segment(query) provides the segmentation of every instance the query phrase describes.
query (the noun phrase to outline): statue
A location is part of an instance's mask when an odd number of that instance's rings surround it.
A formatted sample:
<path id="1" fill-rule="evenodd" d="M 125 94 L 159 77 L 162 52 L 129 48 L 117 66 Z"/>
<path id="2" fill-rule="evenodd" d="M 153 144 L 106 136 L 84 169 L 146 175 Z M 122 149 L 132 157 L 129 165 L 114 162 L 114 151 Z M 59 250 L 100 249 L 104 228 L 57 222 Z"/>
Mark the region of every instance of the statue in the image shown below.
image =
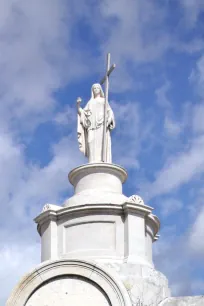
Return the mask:
<path id="1" fill-rule="evenodd" d="M 79 148 L 82 153 L 89 158 L 89 163 L 105 162 L 112 163 L 111 146 L 111 139 L 110 132 L 115 126 L 114 114 L 108 102 L 105 98 L 102 88 L 100 84 L 94 84 L 91 89 L 91 98 L 83 109 L 80 106 L 81 98 L 77 98 L 78 121 L 78 125 L 77 129 Z M 105 153 L 103 151 L 105 147 Z"/>

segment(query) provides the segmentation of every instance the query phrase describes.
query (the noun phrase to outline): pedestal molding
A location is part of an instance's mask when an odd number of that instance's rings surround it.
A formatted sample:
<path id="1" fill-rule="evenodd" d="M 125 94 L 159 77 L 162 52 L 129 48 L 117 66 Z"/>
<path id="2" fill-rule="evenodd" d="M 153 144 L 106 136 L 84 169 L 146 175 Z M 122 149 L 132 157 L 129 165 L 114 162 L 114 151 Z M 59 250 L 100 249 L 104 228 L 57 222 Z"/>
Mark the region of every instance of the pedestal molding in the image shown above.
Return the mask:
<path id="1" fill-rule="evenodd" d="M 80 205 L 72 207 L 59 207 L 58 210 L 56 205 L 50 205 L 49 210 L 44 211 L 38 216 L 34 220 L 38 225 L 38 231 L 40 235 L 40 229 L 42 224 L 46 222 L 54 221 L 56 222 L 60 219 L 66 217 L 70 215 L 77 217 L 77 215 L 91 215 L 101 213 L 107 213 L 107 211 L 112 214 L 117 215 L 125 216 L 127 214 L 133 214 L 143 216 L 146 220 L 146 224 L 152 228 L 154 241 L 158 240 L 158 236 L 157 234 L 160 228 L 160 223 L 158 218 L 154 215 L 151 212 L 153 208 L 149 206 L 131 203 L 126 202 L 122 205 L 102 203 L 100 204 L 88 204 Z"/>
<path id="2" fill-rule="evenodd" d="M 91 164 L 85 164 L 71 170 L 68 176 L 68 178 L 70 182 L 74 187 L 75 183 L 75 180 L 79 173 L 84 173 L 85 171 L 87 176 L 90 173 L 94 173 L 98 172 L 101 173 L 105 172 L 106 173 L 108 172 L 113 173 L 120 178 L 122 183 L 124 183 L 126 180 L 128 175 L 125 169 L 119 165 L 106 163 L 95 163 Z"/>

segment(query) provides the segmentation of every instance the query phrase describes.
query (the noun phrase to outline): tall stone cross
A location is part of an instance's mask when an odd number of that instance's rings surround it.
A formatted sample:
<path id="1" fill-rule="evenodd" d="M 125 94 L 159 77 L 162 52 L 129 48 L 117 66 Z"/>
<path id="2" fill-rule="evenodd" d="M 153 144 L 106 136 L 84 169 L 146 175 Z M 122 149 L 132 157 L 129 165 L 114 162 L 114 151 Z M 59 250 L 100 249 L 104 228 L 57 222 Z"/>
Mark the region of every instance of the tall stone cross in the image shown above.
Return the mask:
<path id="1" fill-rule="evenodd" d="M 108 102 L 109 84 L 109 77 L 113 70 L 114 70 L 116 66 L 114 63 L 110 68 L 110 53 L 108 53 L 107 56 L 107 60 L 106 73 L 104 77 L 101 81 L 100 83 L 102 86 L 105 82 L 105 95 L 104 112 L 104 124 L 103 137 L 102 154 L 102 161 L 105 162 L 107 161 L 106 150 L 107 150 L 106 145 L 106 138 L 107 120 L 107 108 Z"/>

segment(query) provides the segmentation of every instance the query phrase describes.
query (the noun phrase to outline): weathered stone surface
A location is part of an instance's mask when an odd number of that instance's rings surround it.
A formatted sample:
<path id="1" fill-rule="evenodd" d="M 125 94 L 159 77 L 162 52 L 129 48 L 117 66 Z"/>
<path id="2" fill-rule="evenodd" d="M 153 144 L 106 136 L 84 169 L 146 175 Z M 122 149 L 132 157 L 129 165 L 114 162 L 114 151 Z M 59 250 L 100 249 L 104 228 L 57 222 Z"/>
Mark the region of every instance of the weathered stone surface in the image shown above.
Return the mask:
<path id="1" fill-rule="evenodd" d="M 93 283 L 86 280 L 86 279 L 76 276 L 71 276 L 67 277 L 63 276 L 52 280 L 48 282 L 43 285 L 36 291 L 31 296 L 25 306 L 35 306 L 33 305 L 43 306 L 47 305 L 52 306 L 65 306 L 69 305 L 86 306 L 109 306 L 110 304 L 106 295 L 102 290 Z"/>
<path id="2" fill-rule="evenodd" d="M 108 267 L 115 270 L 123 282 L 127 290 L 131 300 L 133 306 L 158 306 L 160 302 L 170 296 L 170 291 L 168 287 L 168 282 L 166 277 L 161 273 L 153 268 L 147 266 L 132 264 L 127 264 L 107 264 Z"/>

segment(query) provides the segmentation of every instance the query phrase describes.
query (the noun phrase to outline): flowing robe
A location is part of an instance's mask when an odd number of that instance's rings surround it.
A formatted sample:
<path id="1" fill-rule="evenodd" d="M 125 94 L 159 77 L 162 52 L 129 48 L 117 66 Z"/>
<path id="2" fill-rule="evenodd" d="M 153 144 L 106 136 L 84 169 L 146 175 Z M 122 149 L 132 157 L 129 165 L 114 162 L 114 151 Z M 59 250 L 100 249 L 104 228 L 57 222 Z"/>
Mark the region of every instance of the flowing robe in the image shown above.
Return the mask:
<path id="1" fill-rule="evenodd" d="M 89 158 L 89 163 L 93 163 L 102 162 L 102 147 L 103 141 L 104 119 L 104 105 L 105 101 L 104 97 L 98 97 L 96 98 L 91 98 L 87 104 L 84 109 L 80 109 L 81 111 L 80 116 L 78 113 L 78 130 L 77 128 L 78 136 L 79 148 L 82 153 Z M 106 160 L 109 164 L 112 162 L 110 130 L 114 128 L 115 126 L 114 114 L 111 108 L 108 103 L 107 110 L 107 119 L 110 125 L 106 129 Z"/>

